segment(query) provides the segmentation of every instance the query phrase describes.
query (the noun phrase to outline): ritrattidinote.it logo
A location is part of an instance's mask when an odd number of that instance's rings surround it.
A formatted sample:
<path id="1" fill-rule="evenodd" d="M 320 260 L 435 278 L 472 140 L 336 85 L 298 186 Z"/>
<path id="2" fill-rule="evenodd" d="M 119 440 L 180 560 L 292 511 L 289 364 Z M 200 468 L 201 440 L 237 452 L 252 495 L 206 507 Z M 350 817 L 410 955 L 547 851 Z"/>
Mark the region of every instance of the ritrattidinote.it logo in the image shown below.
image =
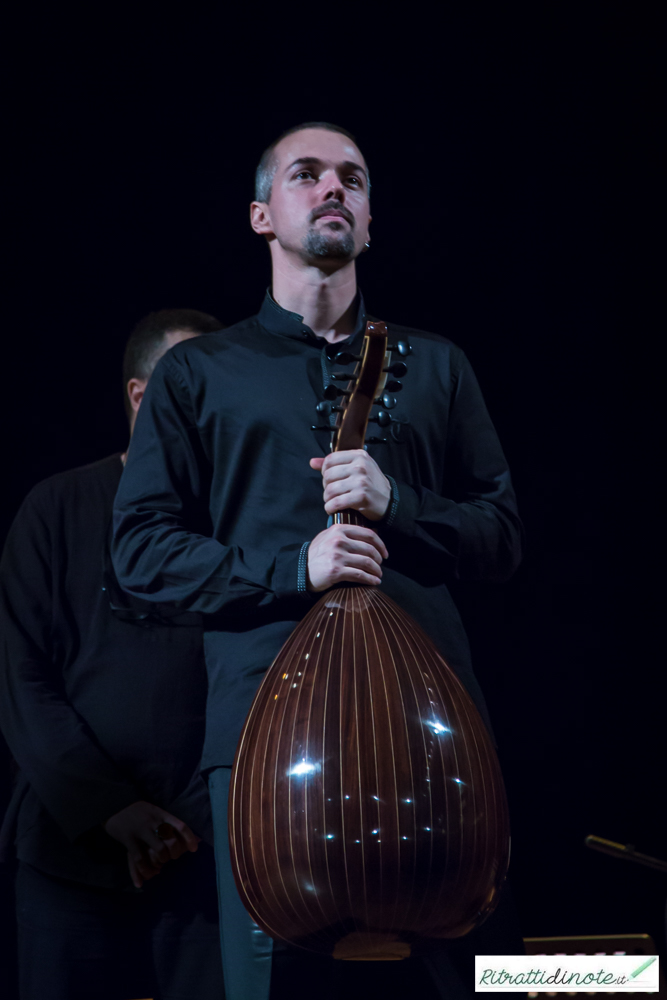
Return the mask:
<path id="1" fill-rule="evenodd" d="M 548 993 L 603 992 L 659 992 L 659 959 L 655 956 L 609 956 L 605 955 L 591 956 L 582 955 L 570 956 L 475 956 L 475 992 L 544 992 Z"/>

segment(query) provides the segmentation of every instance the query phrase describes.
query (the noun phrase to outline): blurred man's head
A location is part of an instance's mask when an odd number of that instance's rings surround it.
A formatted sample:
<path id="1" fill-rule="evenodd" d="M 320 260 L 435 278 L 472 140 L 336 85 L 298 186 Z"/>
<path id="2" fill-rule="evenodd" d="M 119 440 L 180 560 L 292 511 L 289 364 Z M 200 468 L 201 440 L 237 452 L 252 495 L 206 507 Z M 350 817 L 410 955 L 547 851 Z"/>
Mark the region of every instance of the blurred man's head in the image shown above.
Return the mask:
<path id="1" fill-rule="evenodd" d="M 132 432 L 139 407 L 149 379 L 159 359 L 178 342 L 222 329 L 223 325 L 213 316 L 196 310 L 186 309 L 164 309 L 149 314 L 137 323 L 126 344 L 123 362 L 123 378 L 125 407 Z"/>
<path id="2" fill-rule="evenodd" d="M 363 249 L 369 238 L 370 207 L 369 200 L 370 185 L 366 163 L 352 135 L 344 129 L 327 123 L 315 122 L 297 126 L 285 133 L 265 151 L 257 168 L 255 199 L 251 207 L 251 222 L 255 231 L 266 236 L 273 254 L 297 255 L 303 263 L 328 270 L 338 268 L 354 260 Z"/>

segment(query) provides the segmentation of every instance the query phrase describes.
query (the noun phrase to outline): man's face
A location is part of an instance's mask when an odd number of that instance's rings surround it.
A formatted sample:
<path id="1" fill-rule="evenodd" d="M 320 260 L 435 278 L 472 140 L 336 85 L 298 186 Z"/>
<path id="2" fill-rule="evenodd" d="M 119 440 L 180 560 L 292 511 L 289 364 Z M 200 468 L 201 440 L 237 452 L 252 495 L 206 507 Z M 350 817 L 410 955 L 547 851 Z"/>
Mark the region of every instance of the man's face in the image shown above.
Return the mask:
<path id="1" fill-rule="evenodd" d="M 288 136 L 278 144 L 274 153 L 277 163 L 270 202 L 265 206 L 269 237 L 273 235 L 284 249 L 296 252 L 309 263 L 343 263 L 357 257 L 369 237 L 368 230 L 370 218 L 367 175 L 365 161 L 354 143 L 342 134 L 320 129 L 306 129 Z"/>

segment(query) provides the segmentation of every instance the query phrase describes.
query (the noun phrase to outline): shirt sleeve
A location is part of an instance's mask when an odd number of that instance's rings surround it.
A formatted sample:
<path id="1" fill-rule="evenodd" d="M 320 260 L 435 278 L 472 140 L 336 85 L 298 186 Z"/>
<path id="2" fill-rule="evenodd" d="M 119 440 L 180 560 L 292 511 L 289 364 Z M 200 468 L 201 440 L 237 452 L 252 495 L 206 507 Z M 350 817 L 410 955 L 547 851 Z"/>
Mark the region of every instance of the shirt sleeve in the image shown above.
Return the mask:
<path id="1" fill-rule="evenodd" d="M 283 547 L 272 553 L 262 546 L 254 553 L 233 545 L 228 546 L 213 538 L 208 511 L 208 500 L 211 481 L 211 463 L 203 448 L 192 409 L 192 394 L 180 371 L 169 364 L 169 356 L 162 359 L 152 376 L 139 413 L 114 507 L 113 565 L 120 585 L 134 598 L 211 615 L 223 611 L 232 616 L 265 607 L 282 598 L 299 597 L 299 567 L 303 540 Z"/>
<path id="2" fill-rule="evenodd" d="M 0 565 L 0 615 L 2 630 L 0 649 L 0 724 L 12 754 L 25 777 L 45 807 L 72 842 L 142 796 L 101 749 L 92 732 L 67 698 L 62 672 L 57 665 L 53 642 L 53 626 L 58 614 L 58 587 L 53 568 L 53 552 L 62 542 L 53 530 L 53 510 L 44 512 L 39 504 L 29 498 L 20 510 L 10 531 Z"/>
<path id="3" fill-rule="evenodd" d="M 503 581 L 511 576 L 521 560 L 523 532 L 507 462 L 485 404 L 477 380 L 467 359 L 461 352 L 459 363 L 452 373 L 452 392 L 446 433 L 443 437 L 445 477 L 438 492 L 397 479 L 392 482 L 392 494 L 382 531 L 390 553 L 391 565 L 426 584 L 440 583 L 451 577 L 470 580 Z"/>

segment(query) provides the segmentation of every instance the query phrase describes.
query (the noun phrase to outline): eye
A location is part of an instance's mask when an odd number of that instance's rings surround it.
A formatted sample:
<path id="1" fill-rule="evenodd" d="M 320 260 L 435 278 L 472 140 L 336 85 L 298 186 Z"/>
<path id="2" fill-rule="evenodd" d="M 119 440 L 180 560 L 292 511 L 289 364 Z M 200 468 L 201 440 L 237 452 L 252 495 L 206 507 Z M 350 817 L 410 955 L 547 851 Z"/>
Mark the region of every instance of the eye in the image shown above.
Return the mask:
<path id="1" fill-rule="evenodd" d="M 313 178 L 313 173 L 309 170 L 304 169 L 300 171 L 295 175 L 295 179 L 299 180 L 306 178 Z"/>
<path id="2" fill-rule="evenodd" d="M 361 186 L 361 182 L 359 178 L 351 174 L 346 180 L 347 183 L 359 187 Z"/>

